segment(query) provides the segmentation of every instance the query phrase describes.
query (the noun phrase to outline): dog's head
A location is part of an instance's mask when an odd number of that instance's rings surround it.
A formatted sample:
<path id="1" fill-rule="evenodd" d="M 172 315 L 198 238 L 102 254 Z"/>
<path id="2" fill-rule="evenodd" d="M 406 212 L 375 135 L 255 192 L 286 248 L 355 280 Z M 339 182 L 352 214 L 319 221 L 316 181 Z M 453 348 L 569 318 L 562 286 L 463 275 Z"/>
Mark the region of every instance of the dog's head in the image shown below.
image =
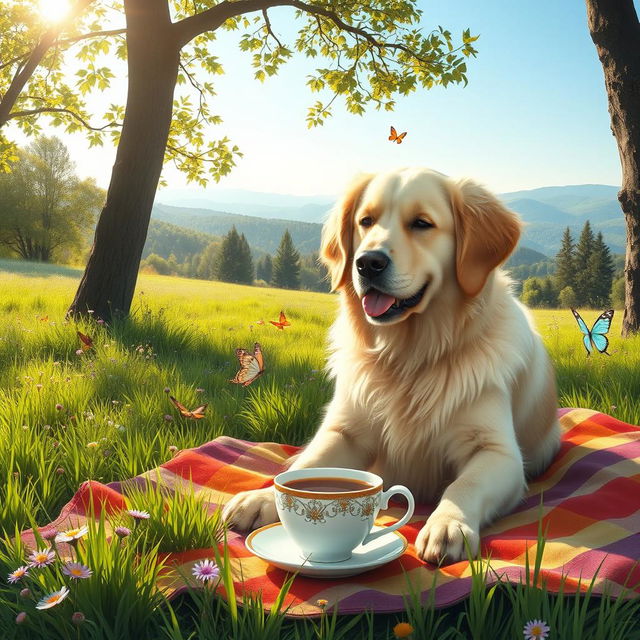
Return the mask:
<path id="1" fill-rule="evenodd" d="M 413 314 L 422 313 L 443 289 L 455 288 L 462 297 L 475 297 L 481 292 L 491 272 L 508 257 L 518 242 L 521 224 L 517 215 L 507 209 L 489 191 L 469 180 L 455 182 L 440 173 L 424 169 L 404 169 L 383 174 L 362 176 L 354 183 L 331 213 L 323 230 L 321 257 L 329 269 L 334 290 L 352 287 L 361 302 L 367 320 L 373 325 L 387 325 L 401 322 Z"/>

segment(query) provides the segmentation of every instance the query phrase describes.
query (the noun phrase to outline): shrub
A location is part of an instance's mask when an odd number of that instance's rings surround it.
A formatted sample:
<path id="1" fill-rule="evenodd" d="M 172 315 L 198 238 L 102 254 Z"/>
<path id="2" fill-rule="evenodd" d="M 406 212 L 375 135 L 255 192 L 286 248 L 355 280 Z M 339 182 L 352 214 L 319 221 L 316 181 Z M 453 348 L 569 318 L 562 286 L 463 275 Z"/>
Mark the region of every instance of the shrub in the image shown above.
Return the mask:
<path id="1" fill-rule="evenodd" d="M 576 307 L 577 303 L 577 298 L 575 292 L 571 286 L 565 286 L 560 292 L 558 298 L 559 303 L 560 307 L 565 308 L 572 308 Z"/>

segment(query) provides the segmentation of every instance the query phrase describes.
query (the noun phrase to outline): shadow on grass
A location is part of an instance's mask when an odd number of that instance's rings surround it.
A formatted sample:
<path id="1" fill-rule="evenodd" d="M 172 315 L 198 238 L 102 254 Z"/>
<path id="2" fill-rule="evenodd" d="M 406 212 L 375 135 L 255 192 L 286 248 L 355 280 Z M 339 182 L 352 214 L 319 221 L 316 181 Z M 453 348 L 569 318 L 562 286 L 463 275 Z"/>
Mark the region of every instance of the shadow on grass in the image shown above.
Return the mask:
<path id="1" fill-rule="evenodd" d="M 0 272 L 4 271 L 13 274 L 18 274 L 33 277 L 46 277 L 63 276 L 76 278 L 80 278 L 82 274 L 82 269 L 68 266 L 14 259 L 0 259 Z"/>

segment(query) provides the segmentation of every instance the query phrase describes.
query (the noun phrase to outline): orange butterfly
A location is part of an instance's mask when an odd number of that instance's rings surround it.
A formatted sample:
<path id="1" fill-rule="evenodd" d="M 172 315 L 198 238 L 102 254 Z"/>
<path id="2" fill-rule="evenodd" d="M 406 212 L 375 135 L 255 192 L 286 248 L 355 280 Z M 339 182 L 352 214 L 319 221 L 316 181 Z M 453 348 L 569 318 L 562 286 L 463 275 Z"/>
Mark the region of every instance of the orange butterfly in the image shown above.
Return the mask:
<path id="1" fill-rule="evenodd" d="M 40 318 L 41 323 L 42 322 L 47 322 L 49 321 L 49 317 L 50 316 L 46 315 Z"/>
<path id="2" fill-rule="evenodd" d="M 393 142 L 397 142 L 397 144 L 401 144 L 404 138 L 407 134 L 407 132 L 403 132 L 403 133 L 398 135 L 397 132 L 393 126 L 391 126 L 390 129 L 390 134 L 388 139 Z"/>
<path id="3" fill-rule="evenodd" d="M 80 340 L 80 346 L 83 352 L 87 351 L 93 347 L 93 342 L 92 338 L 86 335 L 79 331 L 76 332 Z"/>
<path id="4" fill-rule="evenodd" d="M 290 326 L 290 323 L 288 322 L 286 317 L 283 311 L 281 311 L 279 316 L 279 320 L 278 322 L 274 321 L 269 321 L 270 323 L 280 330 L 282 330 L 286 326 Z"/>
<path id="5" fill-rule="evenodd" d="M 205 417 L 204 412 L 208 405 L 206 404 L 200 406 L 193 410 L 189 410 L 183 405 L 174 397 L 170 395 L 169 397 L 171 401 L 178 410 L 183 417 L 195 419 L 200 419 Z"/>
<path id="6" fill-rule="evenodd" d="M 255 343 L 253 355 L 241 348 L 236 349 L 236 355 L 240 363 L 240 369 L 235 376 L 230 382 L 247 386 L 264 373 L 264 362 L 261 348 L 259 343 Z"/>

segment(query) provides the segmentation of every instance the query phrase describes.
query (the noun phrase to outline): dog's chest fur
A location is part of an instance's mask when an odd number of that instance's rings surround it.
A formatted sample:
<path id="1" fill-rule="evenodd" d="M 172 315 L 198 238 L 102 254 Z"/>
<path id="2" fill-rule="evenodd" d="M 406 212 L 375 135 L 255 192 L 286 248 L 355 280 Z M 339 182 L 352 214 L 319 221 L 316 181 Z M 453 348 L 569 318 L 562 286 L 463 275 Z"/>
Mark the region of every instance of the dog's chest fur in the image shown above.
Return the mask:
<path id="1" fill-rule="evenodd" d="M 354 341 L 336 339 L 348 318 L 338 319 L 334 328 L 334 351 L 330 361 L 330 369 L 336 373 L 336 385 L 347 391 L 347 396 L 355 414 L 361 415 L 363 419 L 355 429 L 354 437 L 366 440 L 376 461 L 371 469 L 381 474 L 387 484 L 401 483 L 408 485 L 420 500 L 436 499 L 452 479 L 461 457 L 461 436 L 467 437 L 468 429 L 460 430 L 455 423 L 456 413 L 476 400 L 489 385 L 509 387 L 524 365 L 521 355 L 527 349 L 513 348 L 514 337 L 501 323 L 500 309 L 493 309 L 490 324 L 485 313 L 472 331 L 465 329 L 467 340 L 462 349 L 455 328 L 417 318 L 415 322 L 405 322 L 402 327 L 390 327 L 372 348 L 363 349 Z M 469 442 L 469 452 L 476 446 Z"/>
<path id="2" fill-rule="evenodd" d="M 365 418 L 368 431 L 357 436 L 367 438 L 375 456 L 375 462 L 372 469 L 380 473 L 387 485 L 399 483 L 408 485 L 420 500 L 436 499 L 453 477 L 454 471 L 450 453 L 456 443 L 452 439 L 452 423 L 457 410 L 482 391 L 482 378 L 475 378 L 472 385 L 467 384 L 448 363 L 440 362 L 424 370 L 418 375 L 403 371 L 401 366 L 386 366 L 379 362 L 373 366 L 356 367 L 352 370 L 350 380 L 344 383 L 351 389 L 350 397 L 354 406 Z"/>

